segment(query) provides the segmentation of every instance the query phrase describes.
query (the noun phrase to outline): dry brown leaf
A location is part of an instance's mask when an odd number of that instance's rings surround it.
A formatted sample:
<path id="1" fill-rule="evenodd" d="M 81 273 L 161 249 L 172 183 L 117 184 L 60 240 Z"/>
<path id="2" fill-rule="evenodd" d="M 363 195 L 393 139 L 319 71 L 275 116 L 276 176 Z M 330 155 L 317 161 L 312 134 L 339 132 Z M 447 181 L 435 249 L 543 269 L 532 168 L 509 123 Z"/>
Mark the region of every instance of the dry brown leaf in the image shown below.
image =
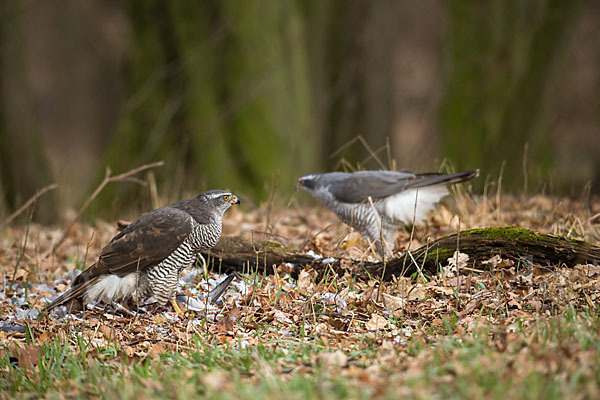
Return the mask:
<path id="1" fill-rule="evenodd" d="M 148 356 L 154 359 L 155 358 L 159 357 L 160 354 L 165 352 L 168 350 L 166 345 L 162 342 L 157 342 L 152 346 L 148 352 Z"/>
<path id="2" fill-rule="evenodd" d="M 163 387 L 161 383 L 158 380 L 150 378 L 141 378 L 140 381 L 143 387 L 153 390 L 157 392 L 163 392 Z"/>
<path id="3" fill-rule="evenodd" d="M 406 299 L 404 298 L 393 296 L 386 293 L 383 293 L 383 302 L 386 308 L 386 309 L 392 313 L 396 313 L 397 311 L 404 310 L 406 306 Z"/>
<path id="4" fill-rule="evenodd" d="M 217 327 L 220 332 L 232 331 L 234 327 L 234 323 L 239 320 L 241 313 L 240 309 L 234 304 L 233 308 L 220 320 L 217 323 Z"/>
<path id="5" fill-rule="evenodd" d="M 28 276 L 28 271 L 22 268 L 20 268 L 16 271 L 14 280 L 23 282 L 27 280 Z"/>
<path id="6" fill-rule="evenodd" d="M 153 323 L 160 326 L 165 324 L 167 322 L 167 318 L 163 315 L 159 314 L 154 314 L 151 319 Z"/>
<path id="7" fill-rule="evenodd" d="M 466 266 L 469 259 L 470 258 L 468 254 L 457 251 L 456 250 L 451 258 L 450 256 L 447 260 L 449 268 L 450 267 L 454 267 L 454 270 L 457 266 L 459 269 Z"/>
<path id="8" fill-rule="evenodd" d="M 371 330 L 385 329 L 389 327 L 390 324 L 388 320 L 382 316 L 376 313 L 372 314 L 370 320 L 365 323 L 365 325 L 366 329 Z"/>
<path id="9" fill-rule="evenodd" d="M 329 329 L 328 325 L 322 322 L 316 325 L 314 329 L 316 333 L 323 334 L 323 333 L 327 333 L 329 330 Z"/>
<path id="10" fill-rule="evenodd" d="M 229 379 L 226 373 L 220 371 L 211 372 L 201 377 L 201 383 L 214 391 L 219 391 L 225 388 Z"/>
<path id="11" fill-rule="evenodd" d="M 408 293 L 408 300 L 411 301 L 420 301 L 425 299 L 427 294 L 427 288 L 421 285 L 419 285 L 411 288 Z"/>
<path id="12" fill-rule="evenodd" d="M 455 291 L 456 290 L 451 287 L 437 286 L 431 286 L 431 289 L 436 292 L 449 296 L 454 295 Z"/>
<path id="13" fill-rule="evenodd" d="M 107 340 L 111 340 L 114 339 L 115 335 L 115 330 L 110 327 L 106 325 L 100 325 L 98 329 L 99 332 L 102 333 Z"/>
<path id="14" fill-rule="evenodd" d="M 495 255 L 489 259 L 481 262 L 484 265 L 488 265 L 492 268 L 494 268 L 498 265 L 499 265 L 502 259 L 501 259 L 500 255 L 497 254 Z"/>
<path id="15" fill-rule="evenodd" d="M 319 361 L 322 366 L 328 369 L 330 368 L 341 367 L 345 366 L 348 360 L 348 356 L 340 350 L 334 352 L 324 353 L 319 356 Z"/>
<path id="16" fill-rule="evenodd" d="M 27 344 L 20 346 L 14 342 L 9 346 L 9 351 L 16 360 L 17 365 L 21 368 L 26 368 L 30 371 L 38 365 L 40 353 L 41 349 L 36 345 Z"/>
<path id="17" fill-rule="evenodd" d="M 312 291 L 313 285 L 311 275 L 306 269 L 305 269 L 300 272 L 300 273 L 298 277 L 297 285 L 299 290 L 305 293 L 309 292 L 307 291 Z"/>

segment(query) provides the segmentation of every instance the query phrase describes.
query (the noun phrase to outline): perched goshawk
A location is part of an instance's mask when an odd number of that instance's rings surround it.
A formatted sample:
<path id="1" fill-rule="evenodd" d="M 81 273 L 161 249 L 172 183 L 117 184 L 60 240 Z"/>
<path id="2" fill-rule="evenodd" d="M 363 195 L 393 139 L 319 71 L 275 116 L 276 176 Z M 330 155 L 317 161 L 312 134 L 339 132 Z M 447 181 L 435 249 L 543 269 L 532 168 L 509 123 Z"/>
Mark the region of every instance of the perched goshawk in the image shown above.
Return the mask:
<path id="1" fill-rule="evenodd" d="M 177 312 L 181 312 L 174 299 L 176 294 L 180 273 L 185 267 L 195 262 L 198 252 L 211 248 L 219 241 L 222 231 L 222 218 L 225 211 L 235 204 L 239 204 L 238 198 L 230 192 L 219 190 L 210 190 L 190 199 L 182 200 L 168 206 L 154 210 L 143 215 L 115 236 L 111 240 L 102 250 L 96 262 L 77 276 L 69 290 L 50 303 L 44 310 L 44 312 L 75 298 L 81 298 L 84 304 L 95 301 L 110 303 L 120 301 L 131 297 L 135 294 L 136 300 L 154 295 L 159 305 L 165 305 L 169 300 Z"/>
<path id="2" fill-rule="evenodd" d="M 358 230 L 376 246 L 380 254 L 392 255 L 394 243 L 393 234 L 397 225 L 421 221 L 440 199 L 448 193 L 446 185 L 466 181 L 479 175 L 479 169 L 451 174 L 427 173 L 417 174 L 410 171 L 402 171 L 362 171 L 351 173 L 337 172 L 306 175 L 298 179 L 297 185 L 309 192 L 335 213 L 342 221 Z"/>

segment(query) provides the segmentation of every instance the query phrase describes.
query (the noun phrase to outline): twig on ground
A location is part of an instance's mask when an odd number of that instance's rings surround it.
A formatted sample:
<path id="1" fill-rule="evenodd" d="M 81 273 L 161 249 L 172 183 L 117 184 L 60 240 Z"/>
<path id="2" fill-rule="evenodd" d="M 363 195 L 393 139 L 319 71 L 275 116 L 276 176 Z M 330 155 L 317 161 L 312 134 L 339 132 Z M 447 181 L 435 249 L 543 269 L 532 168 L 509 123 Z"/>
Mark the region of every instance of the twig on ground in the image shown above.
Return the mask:
<path id="1" fill-rule="evenodd" d="M 72 228 L 79 219 L 83 213 L 104 188 L 109 183 L 114 182 L 133 181 L 144 185 L 148 183 L 132 177 L 132 176 L 142 171 L 152 168 L 164 165 L 164 161 L 159 161 L 140 166 L 127 172 L 115 176 L 111 176 L 112 171 L 107 166 L 104 179 L 88 199 L 84 203 L 75 217 L 64 230 L 63 234 L 57 243 L 52 248 L 51 254 L 54 254 L 56 251 L 63 243 Z"/>
<path id="2" fill-rule="evenodd" d="M 274 198 L 275 191 L 278 185 L 278 180 L 279 176 L 278 173 L 273 173 L 271 183 L 269 190 L 269 196 L 267 204 L 266 212 L 265 225 L 264 231 L 270 235 L 273 231 L 273 227 L 271 223 L 271 213 L 273 208 Z"/>
<path id="3" fill-rule="evenodd" d="M 497 222 L 498 224 L 502 224 L 501 215 L 500 208 L 501 210 L 501 200 L 502 182 L 504 170 L 507 161 L 503 161 L 500 168 L 500 171 L 497 183 L 496 200 L 496 212 Z"/>
<path id="4" fill-rule="evenodd" d="M 28 222 L 26 227 L 25 236 L 22 248 L 16 263 L 15 266 L 13 273 L 12 280 L 13 281 L 15 280 L 19 265 L 23 258 L 24 257 L 29 235 L 30 227 L 34 212 L 35 208 L 36 207 L 32 207 L 30 213 Z"/>

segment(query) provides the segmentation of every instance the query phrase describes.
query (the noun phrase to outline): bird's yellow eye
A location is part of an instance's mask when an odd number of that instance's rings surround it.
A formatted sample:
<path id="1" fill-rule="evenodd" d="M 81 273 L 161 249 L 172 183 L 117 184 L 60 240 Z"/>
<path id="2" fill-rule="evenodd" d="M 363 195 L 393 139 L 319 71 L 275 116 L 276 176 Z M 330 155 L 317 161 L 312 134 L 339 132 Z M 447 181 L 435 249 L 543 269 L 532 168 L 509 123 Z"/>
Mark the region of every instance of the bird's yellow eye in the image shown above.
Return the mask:
<path id="1" fill-rule="evenodd" d="M 230 197 L 229 195 L 224 195 L 223 197 L 224 201 L 229 201 Z"/>

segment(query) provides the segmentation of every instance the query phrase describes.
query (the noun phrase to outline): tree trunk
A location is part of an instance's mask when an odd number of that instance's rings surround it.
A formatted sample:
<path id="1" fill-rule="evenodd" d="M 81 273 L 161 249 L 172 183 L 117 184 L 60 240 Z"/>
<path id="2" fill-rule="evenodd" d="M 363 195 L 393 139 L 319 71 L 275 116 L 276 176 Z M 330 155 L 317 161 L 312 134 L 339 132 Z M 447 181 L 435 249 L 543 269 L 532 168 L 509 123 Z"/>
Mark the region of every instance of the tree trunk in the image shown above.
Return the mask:
<path id="1" fill-rule="evenodd" d="M 35 104 L 32 98 L 26 68 L 27 62 L 25 48 L 26 42 L 22 28 L 23 4 L 18 1 L 0 2 L 0 15 L 13 17 L 2 22 L 0 26 L 0 184 L 2 188 L 0 195 L 5 196 L 0 201 L 0 207 L 5 202 L 9 210 L 15 210 L 38 190 L 51 182 L 51 176 L 36 122 Z M 36 207 L 35 219 L 41 222 L 54 222 L 58 216 L 53 194 L 40 199 Z"/>
<path id="2" fill-rule="evenodd" d="M 472 4 L 459 0 L 447 2 L 449 21 L 446 85 L 441 114 L 443 137 L 442 145 L 446 155 L 460 169 L 490 166 L 482 170 L 482 176 L 490 175 L 497 177 L 505 161 L 504 178 L 505 186 L 515 189 L 527 186 L 524 176 L 530 176 L 533 184 L 528 187 L 536 189 L 542 178 L 546 176 L 552 157 L 547 131 L 553 117 L 545 115 L 555 75 L 560 72 L 558 68 L 576 19 L 581 1 L 562 2 L 557 0 L 542 2 L 476 2 Z M 532 171 L 523 171 L 523 160 L 525 155 L 532 160 L 527 167 Z M 524 154 L 526 143 L 529 149 Z"/>

